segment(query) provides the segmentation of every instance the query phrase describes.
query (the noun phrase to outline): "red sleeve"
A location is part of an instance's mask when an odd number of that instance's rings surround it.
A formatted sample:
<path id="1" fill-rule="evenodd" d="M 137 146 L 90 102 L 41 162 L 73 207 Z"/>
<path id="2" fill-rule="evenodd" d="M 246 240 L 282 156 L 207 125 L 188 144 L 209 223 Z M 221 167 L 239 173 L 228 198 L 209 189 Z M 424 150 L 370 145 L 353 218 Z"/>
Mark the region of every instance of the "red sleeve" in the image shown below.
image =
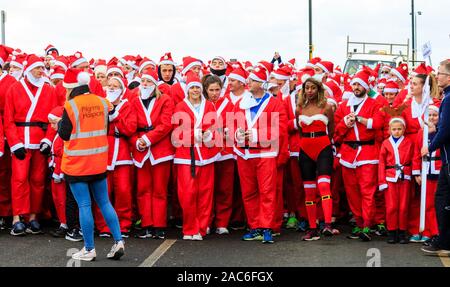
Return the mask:
<path id="1" fill-rule="evenodd" d="M 110 122 L 114 122 L 120 134 L 122 134 L 128 137 L 132 136 L 136 131 L 137 129 L 137 118 L 136 114 L 131 107 L 131 105 L 128 101 L 118 112 L 118 115 Z"/>
<path id="2" fill-rule="evenodd" d="M 14 118 L 15 112 L 15 108 L 14 101 L 16 88 L 10 88 L 6 94 L 6 98 L 4 116 L 4 129 L 5 133 L 8 143 L 11 148 L 15 147 L 16 145 L 23 144 L 20 140 L 18 134 L 17 128 L 15 124 L 15 120 Z M 13 87 L 17 87 L 16 85 Z M 14 148 L 16 149 L 20 147 Z"/>
<path id="3" fill-rule="evenodd" d="M 337 143 L 341 143 L 344 137 L 348 131 L 349 129 L 346 125 L 344 121 L 344 117 L 347 116 L 343 113 L 345 112 L 343 107 L 345 107 L 346 103 L 340 104 L 335 114 L 335 125 L 334 142 Z"/>
<path id="4" fill-rule="evenodd" d="M 154 129 L 146 134 L 147 137 L 151 143 L 151 144 L 155 144 L 164 139 L 167 135 L 171 133 L 172 129 L 172 117 L 174 113 L 174 104 L 166 94 L 162 100 L 164 101 L 163 106 L 161 110 L 162 112 L 160 115 L 160 124 L 154 127 Z"/>
<path id="5" fill-rule="evenodd" d="M 277 162 L 278 162 L 278 166 L 281 166 L 287 163 L 290 157 L 289 148 L 288 125 L 287 113 L 286 106 L 284 105 L 280 102 L 278 106 L 279 106 L 279 134 L 279 140 L 280 150 Z"/>
<path id="6" fill-rule="evenodd" d="M 50 105 L 51 107 L 50 111 L 58 106 L 58 100 L 56 91 L 53 87 L 49 87 L 50 89 L 51 96 L 52 102 Z M 44 139 L 42 140 L 47 139 L 49 140 L 45 142 L 52 143 L 52 140 L 55 138 L 57 131 L 51 128 L 50 125 L 49 125 Z M 47 121 L 48 123 L 48 118 Z"/>
<path id="7" fill-rule="evenodd" d="M 4 136 L 3 125 L 2 121 L 3 122 L 2 116 L 0 113 L 0 157 L 3 156 L 4 152 Z"/>

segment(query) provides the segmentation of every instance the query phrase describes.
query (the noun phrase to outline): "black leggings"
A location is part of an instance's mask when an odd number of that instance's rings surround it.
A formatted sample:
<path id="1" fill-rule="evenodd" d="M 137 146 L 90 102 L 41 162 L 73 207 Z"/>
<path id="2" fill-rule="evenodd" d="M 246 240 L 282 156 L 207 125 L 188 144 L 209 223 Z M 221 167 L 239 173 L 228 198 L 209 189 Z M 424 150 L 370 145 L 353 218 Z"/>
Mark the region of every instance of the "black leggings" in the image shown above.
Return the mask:
<path id="1" fill-rule="evenodd" d="M 303 181 L 315 181 L 318 176 L 329 176 L 331 177 L 333 169 L 333 161 L 334 161 L 332 148 L 331 145 L 322 150 L 318 157 L 317 162 L 312 159 L 302 150 L 300 151 L 299 160 L 299 164 Z"/>

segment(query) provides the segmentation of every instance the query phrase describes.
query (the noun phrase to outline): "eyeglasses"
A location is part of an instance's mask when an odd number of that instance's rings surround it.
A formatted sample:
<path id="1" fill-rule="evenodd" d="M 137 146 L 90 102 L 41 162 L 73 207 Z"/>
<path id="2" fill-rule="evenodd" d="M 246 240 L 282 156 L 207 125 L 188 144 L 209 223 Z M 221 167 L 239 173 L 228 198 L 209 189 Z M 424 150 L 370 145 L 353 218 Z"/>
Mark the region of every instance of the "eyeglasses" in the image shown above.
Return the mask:
<path id="1" fill-rule="evenodd" d="M 381 74 L 389 74 L 389 71 L 382 71 Z"/>

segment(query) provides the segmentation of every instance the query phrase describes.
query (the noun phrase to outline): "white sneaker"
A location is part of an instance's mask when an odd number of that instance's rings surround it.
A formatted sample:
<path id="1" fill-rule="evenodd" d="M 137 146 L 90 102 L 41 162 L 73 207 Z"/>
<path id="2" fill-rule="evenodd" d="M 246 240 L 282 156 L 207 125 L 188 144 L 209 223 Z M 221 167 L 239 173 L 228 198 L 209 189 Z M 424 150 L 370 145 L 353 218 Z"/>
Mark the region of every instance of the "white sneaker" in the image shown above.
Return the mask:
<path id="1" fill-rule="evenodd" d="M 216 230 L 216 234 L 221 235 L 226 235 L 230 234 L 228 229 L 223 227 L 218 228 Z"/>
<path id="2" fill-rule="evenodd" d="M 107 254 L 107 258 L 110 259 L 115 260 L 119 260 L 124 254 L 124 249 L 125 249 L 124 245 L 124 241 L 123 240 L 116 243 L 115 243 L 111 249 L 111 251 Z"/>
<path id="3" fill-rule="evenodd" d="M 195 241 L 202 241 L 203 240 L 203 236 L 202 238 L 201 234 L 197 234 L 197 235 L 192 236 L 192 240 Z"/>
<path id="4" fill-rule="evenodd" d="M 188 235 L 184 235 L 183 237 L 183 241 L 184 240 L 192 241 L 193 240 L 193 236 Z"/>
<path id="5" fill-rule="evenodd" d="M 85 261 L 95 261 L 96 257 L 96 253 L 95 249 L 88 251 L 87 251 L 84 246 L 80 251 L 72 255 L 72 259 L 76 260 Z"/>

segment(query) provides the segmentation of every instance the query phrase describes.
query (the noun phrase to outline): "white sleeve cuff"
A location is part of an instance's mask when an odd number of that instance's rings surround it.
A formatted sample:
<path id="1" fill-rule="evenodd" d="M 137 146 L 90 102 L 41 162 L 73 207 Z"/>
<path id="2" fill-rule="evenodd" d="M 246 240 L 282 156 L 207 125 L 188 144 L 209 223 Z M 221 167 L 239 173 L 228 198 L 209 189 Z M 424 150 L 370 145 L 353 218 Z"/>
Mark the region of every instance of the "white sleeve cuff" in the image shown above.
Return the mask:
<path id="1" fill-rule="evenodd" d="M 346 126 L 348 127 L 349 123 L 348 118 L 348 116 L 345 116 L 343 119 Z"/>
<path id="2" fill-rule="evenodd" d="M 379 186 L 379 190 L 382 191 L 386 190 L 388 188 L 388 184 L 383 184 Z"/>
<path id="3" fill-rule="evenodd" d="M 421 171 L 419 170 L 413 170 L 412 173 L 413 176 L 421 176 Z"/>
<path id="4" fill-rule="evenodd" d="M 115 120 L 119 115 L 119 111 L 117 110 L 113 113 L 115 114 L 109 115 L 109 121 L 111 122 Z"/>
<path id="5" fill-rule="evenodd" d="M 199 140 L 202 139 L 202 130 L 200 129 L 195 129 L 194 131 L 194 135 L 195 139 Z"/>
<path id="6" fill-rule="evenodd" d="M 367 120 L 367 129 L 371 130 L 372 128 L 373 130 L 373 119 L 371 118 Z"/>
<path id="7" fill-rule="evenodd" d="M 0 158 L 5 154 L 2 152 L 0 152 Z"/>
<path id="8" fill-rule="evenodd" d="M 235 135 L 235 139 L 238 144 L 242 144 L 246 141 L 244 139 L 240 140 L 238 138 L 238 134 L 239 128 L 237 131 L 236 129 Z"/>
<path id="9" fill-rule="evenodd" d="M 45 143 L 49 145 L 50 148 L 52 145 L 52 143 L 49 139 L 45 138 L 42 140 L 41 139 L 41 143 Z"/>
<path id="10" fill-rule="evenodd" d="M 18 149 L 23 148 L 25 147 L 23 143 L 19 143 L 15 145 L 10 148 L 11 152 L 13 153 L 18 150 Z"/>
<path id="11" fill-rule="evenodd" d="M 253 128 L 251 130 L 252 135 L 251 142 L 256 144 L 258 141 L 258 136 L 257 129 Z"/>
<path id="12" fill-rule="evenodd" d="M 148 148 L 149 147 L 151 146 L 151 142 L 150 141 L 146 135 L 143 135 L 142 138 L 145 142 Z"/>
<path id="13" fill-rule="evenodd" d="M 294 122 L 294 126 L 295 130 L 298 130 L 297 120 L 295 119 L 292 121 Z"/>

